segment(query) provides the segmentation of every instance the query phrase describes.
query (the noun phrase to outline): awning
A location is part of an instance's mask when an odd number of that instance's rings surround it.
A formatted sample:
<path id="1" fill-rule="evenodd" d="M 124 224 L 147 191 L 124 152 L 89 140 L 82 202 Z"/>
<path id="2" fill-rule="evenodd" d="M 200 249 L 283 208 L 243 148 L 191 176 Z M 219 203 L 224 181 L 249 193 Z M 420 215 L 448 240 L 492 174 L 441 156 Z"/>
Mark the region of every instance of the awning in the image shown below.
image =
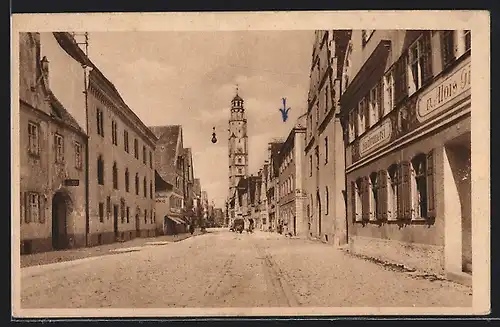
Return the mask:
<path id="1" fill-rule="evenodd" d="M 169 216 L 165 216 L 169 219 L 178 224 L 185 224 L 185 223 L 182 219 L 175 217 Z"/>

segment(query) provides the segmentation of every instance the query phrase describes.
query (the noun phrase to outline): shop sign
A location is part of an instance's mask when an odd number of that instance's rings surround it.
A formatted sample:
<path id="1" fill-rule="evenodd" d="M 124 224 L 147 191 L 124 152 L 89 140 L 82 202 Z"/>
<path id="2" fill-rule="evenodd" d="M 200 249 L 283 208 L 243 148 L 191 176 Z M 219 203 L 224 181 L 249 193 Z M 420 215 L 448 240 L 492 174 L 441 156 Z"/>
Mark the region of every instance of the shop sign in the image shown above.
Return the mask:
<path id="1" fill-rule="evenodd" d="M 166 203 L 167 195 L 163 194 L 156 194 L 155 197 L 155 202 L 158 203 Z"/>
<path id="2" fill-rule="evenodd" d="M 64 181 L 64 185 L 67 186 L 79 186 L 79 180 L 77 179 L 67 179 L 65 180 Z"/>
<path id="3" fill-rule="evenodd" d="M 466 63 L 462 65 L 443 81 L 432 89 L 421 96 L 417 104 L 417 118 L 420 123 L 438 114 L 447 108 L 444 106 L 471 88 L 471 65 L 469 60 Z"/>
<path id="4" fill-rule="evenodd" d="M 366 135 L 362 137 L 359 143 L 359 152 L 361 157 L 378 148 L 383 145 L 387 144 L 390 141 L 392 133 L 392 124 L 390 119 L 386 119 L 382 124 L 371 131 L 369 131 Z"/>

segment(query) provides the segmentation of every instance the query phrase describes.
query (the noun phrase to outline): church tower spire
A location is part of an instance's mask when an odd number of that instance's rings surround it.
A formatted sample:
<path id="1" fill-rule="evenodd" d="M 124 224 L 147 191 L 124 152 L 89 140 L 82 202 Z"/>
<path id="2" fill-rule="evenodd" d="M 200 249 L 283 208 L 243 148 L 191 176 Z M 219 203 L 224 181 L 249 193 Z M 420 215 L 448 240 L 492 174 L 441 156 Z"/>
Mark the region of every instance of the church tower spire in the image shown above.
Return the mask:
<path id="1" fill-rule="evenodd" d="M 236 89 L 236 93 L 234 97 L 231 101 L 231 113 L 229 121 L 229 140 L 228 144 L 229 160 L 229 195 L 231 196 L 235 191 L 239 180 L 248 176 L 248 146 L 247 121 L 245 116 L 244 101 L 239 94 L 239 89 L 237 84 Z"/>

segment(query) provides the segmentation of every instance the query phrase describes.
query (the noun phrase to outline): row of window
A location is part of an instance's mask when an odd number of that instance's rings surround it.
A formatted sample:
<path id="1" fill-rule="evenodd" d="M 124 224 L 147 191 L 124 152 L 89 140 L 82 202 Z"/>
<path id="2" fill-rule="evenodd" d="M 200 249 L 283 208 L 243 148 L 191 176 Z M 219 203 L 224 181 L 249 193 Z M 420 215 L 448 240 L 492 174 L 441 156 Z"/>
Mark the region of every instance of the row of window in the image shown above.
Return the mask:
<path id="1" fill-rule="evenodd" d="M 97 131 L 99 136 L 104 137 L 104 118 L 103 109 L 97 107 L 97 115 L 96 113 L 97 121 Z M 118 123 L 113 119 L 111 124 L 112 130 L 111 136 L 113 145 L 118 145 Z M 129 135 L 128 131 L 124 129 L 123 134 L 123 138 L 124 150 L 126 153 L 130 153 L 129 144 Z M 134 140 L 134 157 L 139 160 L 139 147 L 138 140 L 136 137 Z M 142 153 L 143 163 L 147 165 L 147 154 L 148 152 L 145 145 L 143 145 Z M 153 168 L 152 152 L 153 151 L 149 150 L 149 167 Z"/>
<path id="2" fill-rule="evenodd" d="M 317 99 L 311 112 L 308 116 L 308 124 L 307 128 L 308 132 L 308 137 L 311 138 L 313 134 L 313 122 L 312 111 L 315 111 L 316 115 L 315 126 L 317 128 L 320 121 L 320 109 L 321 105 L 324 109 L 324 113 L 328 112 L 328 111 L 331 106 L 331 96 L 332 98 L 330 87 L 327 81 L 324 87 L 320 93 L 322 94 L 319 99 Z"/>
<path id="3" fill-rule="evenodd" d="M 40 130 L 39 125 L 33 122 L 28 122 L 28 153 L 34 156 L 40 156 Z M 65 164 L 65 141 L 64 136 L 57 133 L 54 136 L 54 154 L 55 152 L 54 162 L 60 164 Z M 82 146 L 80 142 L 74 140 L 73 144 L 74 154 L 74 166 L 78 169 L 82 169 Z"/>
<path id="4" fill-rule="evenodd" d="M 104 185 L 104 161 L 100 155 L 97 161 L 97 177 L 99 185 Z M 117 162 L 113 162 L 112 175 L 113 189 L 119 190 L 118 173 Z M 126 192 L 130 192 L 130 180 L 129 171 L 127 167 L 124 172 L 125 188 Z M 140 174 L 136 173 L 135 178 L 135 194 L 139 196 L 139 175 Z M 147 199 L 147 181 L 145 176 L 143 179 L 143 196 Z M 154 192 L 153 187 L 153 181 L 151 180 L 149 184 L 149 196 L 152 200 Z"/>
<path id="5" fill-rule="evenodd" d="M 292 152 L 288 152 L 286 156 L 282 159 L 282 162 L 280 166 L 279 171 L 280 173 L 284 172 L 289 165 L 293 162 L 293 154 Z"/>
<path id="6" fill-rule="evenodd" d="M 328 164 L 329 160 L 328 138 L 329 137 L 324 137 L 324 158 L 325 156 L 324 163 L 325 165 Z M 319 146 L 316 146 L 314 152 L 315 159 L 316 165 L 316 170 L 319 170 L 320 164 L 320 153 Z M 313 170 L 313 157 L 312 153 L 309 157 L 309 176 L 312 176 Z"/>
<path id="7" fill-rule="evenodd" d="M 314 210 L 314 206 L 313 197 L 314 196 L 310 195 L 309 204 L 307 204 L 306 209 L 306 214 L 310 221 L 313 216 Z M 329 214 L 329 189 L 326 185 L 324 194 L 325 196 L 324 214 L 327 215 Z M 317 192 L 317 199 L 316 204 L 317 208 L 321 208 L 321 194 L 319 190 Z"/>
<path id="8" fill-rule="evenodd" d="M 279 198 L 281 198 L 293 192 L 294 191 L 295 183 L 294 176 L 292 175 L 290 175 L 285 181 L 280 184 L 279 193 Z"/>
<path id="9" fill-rule="evenodd" d="M 130 223 L 130 207 L 126 205 L 125 199 L 122 198 L 120 201 L 120 205 L 116 204 L 112 204 L 110 195 L 106 200 L 106 218 L 107 220 L 111 219 L 112 211 L 117 220 L 119 216 L 121 223 Z M 153 209 L 149 210 L 145 209 L 144 212 L 144 223 L 152 223 L 156 223 L 156 214 Z M 104 223 L 105 212 L 105 204 L 100 201 L 98 210 L 99 212 L 99 218 L 101 223 Z M 136 219 L 138 220 L 141 215 L 141 211 L 138 207 L 136 210 Z"/>
<path id="10" fill-rule="evenodd" d="M 398 164 L 393 164 L 386 170 L 381 170 L 359 178 L 351 183 L 351 194 L 352 218 L 354 222 L 368 221 L 407 220 L 429 219 L 435 217 L 435 199 L 434 186 L 433 157 L 432 152 L 425 154 L 419 154 L 410 161 L 404 161 Z"/>
<path id="11" fill-rule="evenodd" d="M 433 50 L 431 44 L 431 31 L 425 31 L 412 43 L 407 52 L 403 53 L 396 63 L 392 66 L 379 83 L 362 98 L 354 109 L 349 112 L 349 119 L 348 138 L 350 142 L 364 133 L 394 109 L 402 100 L 411 95 L 421 88 L 433 78 L 432 58 Z M 445 68 L 453 62 L 460 54 L 470 50 L 470 31 L 463 31 L 459 35 L 457 31 L 443 31 L 441 34 L 441 56 L 443 60 L 443 65 Z M 459 51 L 457 43 L 461 43 L 463 51 Z"/>

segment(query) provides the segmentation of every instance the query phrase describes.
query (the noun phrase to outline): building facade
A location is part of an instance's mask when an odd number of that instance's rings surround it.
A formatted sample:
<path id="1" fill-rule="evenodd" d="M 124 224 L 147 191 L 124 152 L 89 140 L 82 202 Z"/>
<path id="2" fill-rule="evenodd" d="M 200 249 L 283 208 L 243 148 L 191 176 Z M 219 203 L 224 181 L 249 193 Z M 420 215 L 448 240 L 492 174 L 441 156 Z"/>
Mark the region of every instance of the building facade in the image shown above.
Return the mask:
<path id="1" fill-rule="evenodd" d="M 174 186 L 166 181 L 155 171 L 155 211 L 159 217 L 156 220 L 156 235 L 171 235 L 176 234 L 183 231 L 183 227 L 184 223 L 180 220 L 174 219 L 170 210 L 170 199 L 173 192 Z M 171 217 L 170 219 L 164 217 L 166 216 Z"/>
<path id="2" fill-rule="evenodd" d="M 267 159 L 263 165 L 258 174 L 261 180 L 260 189 L 259 206 L 260 218 L 259 225 L 255 227 L 262 231 L 268 231 L 269 229 L 268 201 L 267 197 L 267 193 L 268 177 L 269 176 L 268 171 L 269 165 Z"/>
<path id="3" fill-rule="evenodd" d="M 184 220 L 183 208 L 185 207 L 186 189 L 186 183 L 184 179 L 186 175 L 182 129 L 181 125 L 169 125 L 165 126 L 152 126 L 148 128 L 155 134 L 158 139 L 155 150 L 155 159 L 154 166 L 159 178 L 173 186 L 171 190 L 164 194 L 158 194 L 158 196 L 168 196 L 168 200 L 169 206 L 161 212 L 157 211 L 158 218 L 162 220 L 164 225 L 176 226 L 177 230 L 183 232 L 187 227 L 188 222 Z"/>
<path id="4" fill-rule="evenodd" d="M 20 58 L 19 84 L 20 136 L 20 220 L 21 254 L 26 254 L 66 248 L 86 246 L 86 195 L 85 170 L 87 135 L 50 89 L 49 74 L 52 65 L 45 56 L 41 57 L 42 47 L 39 33 L 19 33 Z M 83 77 L 83 69 L 80 65 L 78 72 Z M 84 84 L 80 83 L 80 92 L 84 90 Z M 71 80 L 71 74 L 67 75 Z"/>
<path id="5" fill-rule="evenodd" d="M 345 140 L 347 185 L 349 189 L 347 207 L 350 249 L 354 252 L 390 260 L 469 283 L 472 270 L 470 186 L 470 112 L 471 108 L 470 87 L 470 54 L 471 44 L 470 31 L 357 30 L 352 32 L 343 77 L 342 112 Z"/>
<path id="6" fill-rule="evenodd" d="M 304 218 L 306 217 L 305 206 L 306 197 L 303 193 L 303 177 L 302 173 L 303 167 L 305 134 L 306 130 L 306 116 L 305 114 L 300 117 L 295 125 L 290 132 L 286 140 L 282 145 L 278 159 L 279 171 L 279 191 L 278 189 L 279 198 L 278 202 L 280 215 L 280 220 L 283 221 L 284 229 L 284 234 L 295 236 L 307 236 L 307 225 Z"/>
<path id="7" fill-rule="evenodd" d="M 279 181 L 279 156 L 281 147 L 284 142 L 280 139 L 276 139 L 269 143 L 268 144 L 268 158 L 269 166 L 268 166 L 266 182 L 267 186 L 266 194 L 267 202 L 268 230 L 269 231 L 278 231 L 282 223 L 279 219 L 278 190 L 280 186 Z"/>
<path id="8" fill-rule="evenodd" d="M 323 31 L 315 31 L 315 40 L 312 56 L 310 86 L 308 97 L 307 122 L 305 153 L 304 191 L 307 198 L 306 211 L 308 222 L 309 236 L 336 245 L 341 245 L 347 242 L 347 228 L 345 218 L 345 191 L 344 156 L 342 126 L 338 115 L 340 108 L 338 103 L 341 92 L 341 80 L 343 60 L 349 39 L 349 31 Z"/>
<path id="9" fill-rule="evenodd" d="M 95 66 L 89 75 L 88 103 L 89 165 L 89 205 L 91 244 L 99 244 L 108 243 L 118 240 L 126 240 L 136 237 L 150 237 L 155 235 L 156 225 L 154 209 L 155 205 L 155 194 L 154 185 L 155 175 L 153 166 L 156 137 L 142 122 L 125 103 L 114 86 Z"/>

